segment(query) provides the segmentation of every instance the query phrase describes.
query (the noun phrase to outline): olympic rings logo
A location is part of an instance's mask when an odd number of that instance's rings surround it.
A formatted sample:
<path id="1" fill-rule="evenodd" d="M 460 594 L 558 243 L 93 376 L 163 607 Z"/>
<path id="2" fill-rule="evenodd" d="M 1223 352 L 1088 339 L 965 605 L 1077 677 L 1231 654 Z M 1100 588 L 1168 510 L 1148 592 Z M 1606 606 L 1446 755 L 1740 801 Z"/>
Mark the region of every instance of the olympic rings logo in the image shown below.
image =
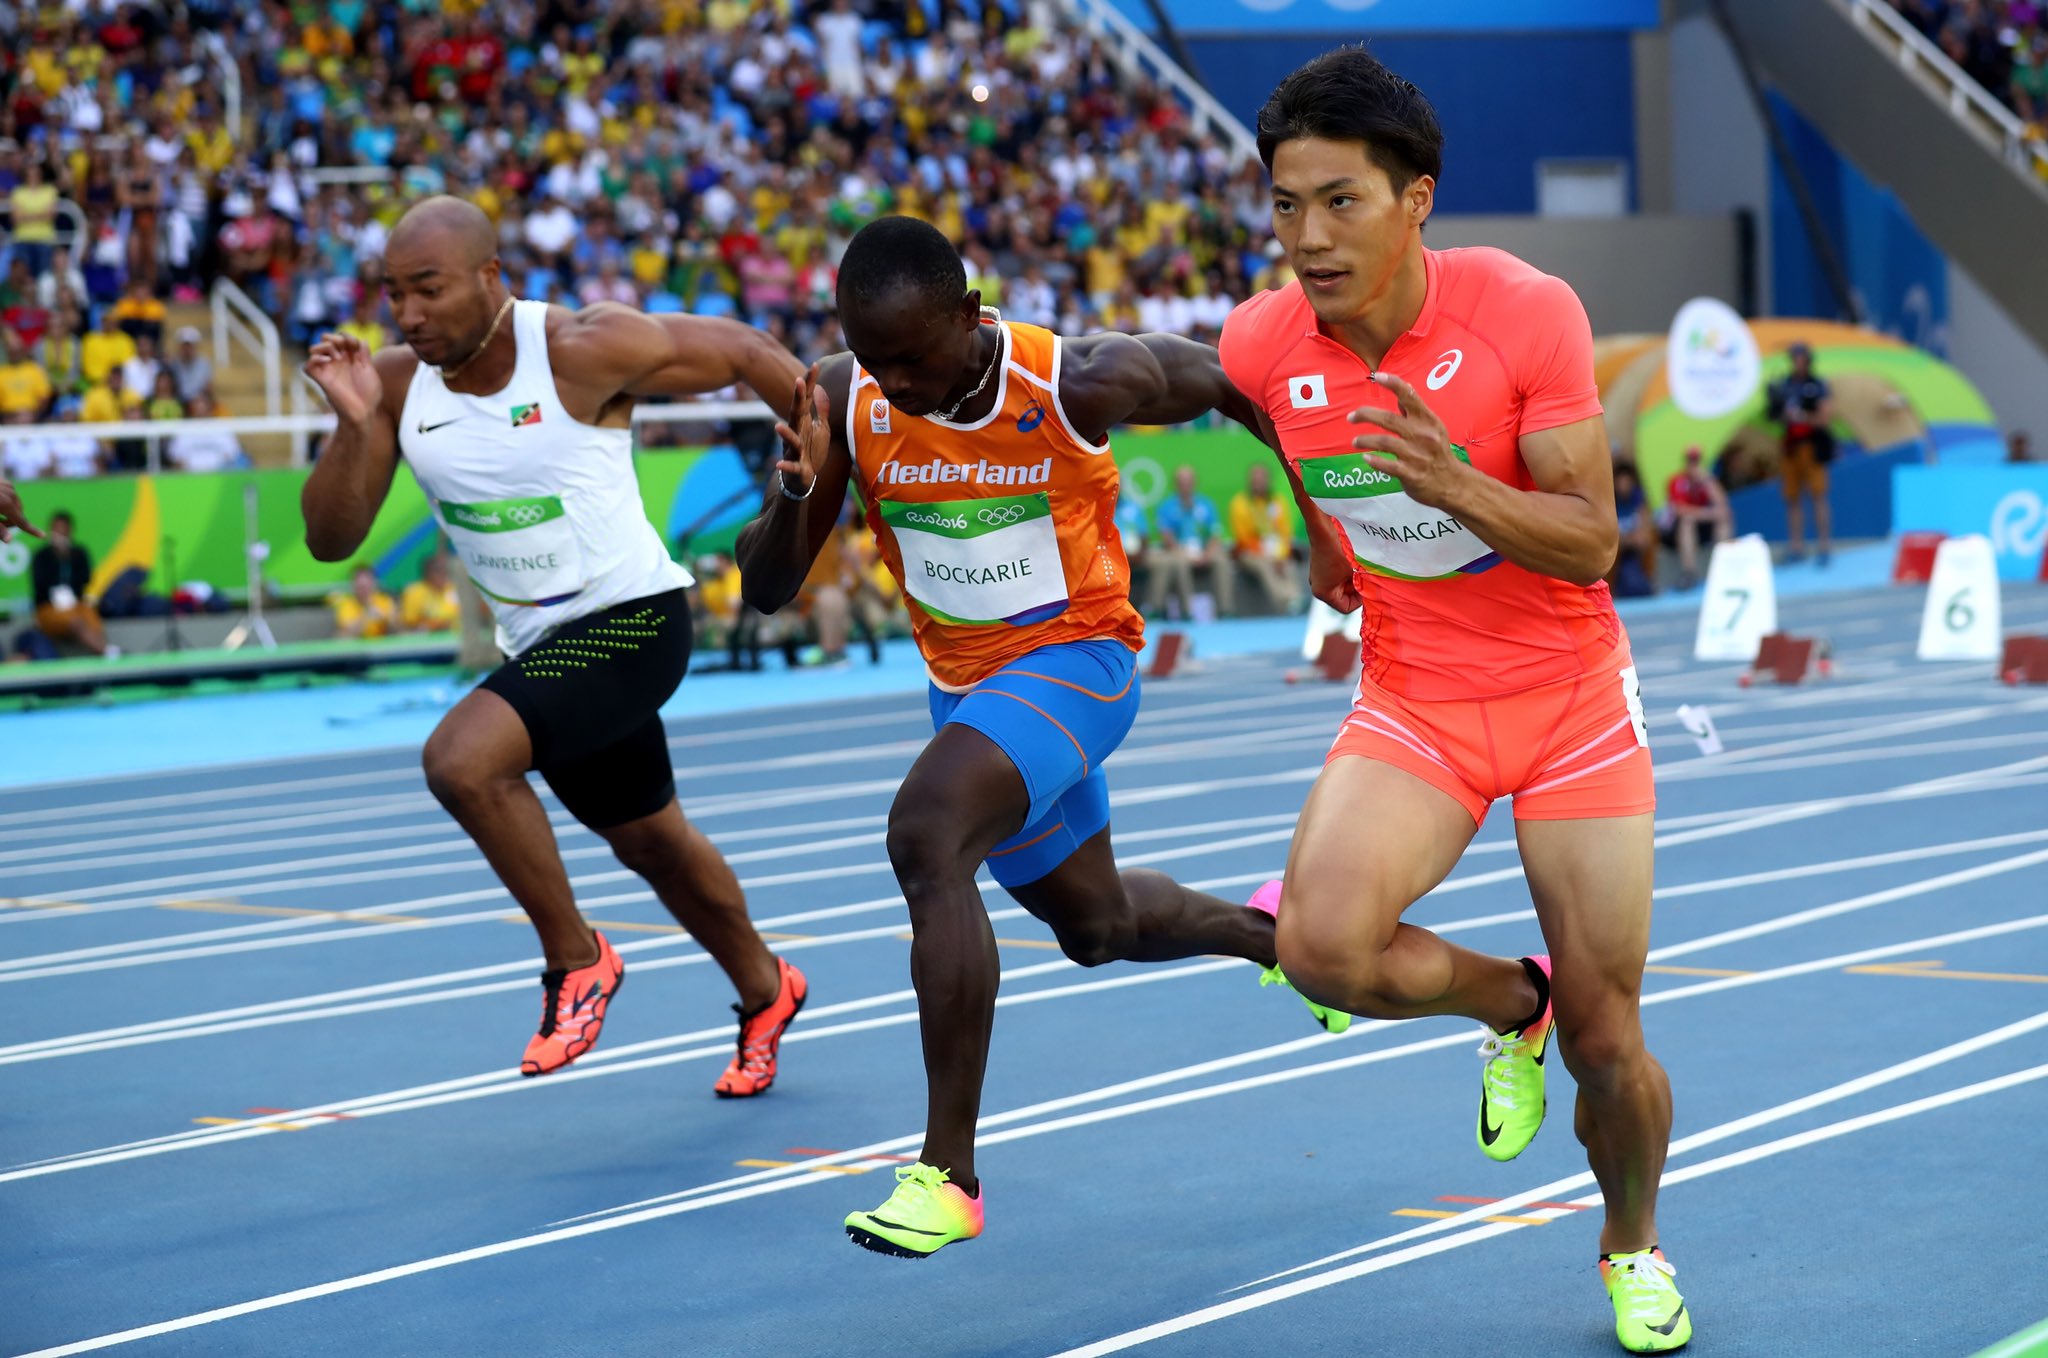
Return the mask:
<path id="1" fill-rule="evenodd" d="M 1027 511 L 1023 505 L 1012 505 L 980 510 L 977 514 L 981 521 L 992 526 L 1002 526 L 1016 522 L 1025 516 Z"/>
<path id="2" fill-rule="evenodd" d="M 537 505 L 518 505 L 507 510 L 507 517 L 513 523 L 520 526 L 530 526 L 541 522 L 546 516 L 545 507 Z"/>

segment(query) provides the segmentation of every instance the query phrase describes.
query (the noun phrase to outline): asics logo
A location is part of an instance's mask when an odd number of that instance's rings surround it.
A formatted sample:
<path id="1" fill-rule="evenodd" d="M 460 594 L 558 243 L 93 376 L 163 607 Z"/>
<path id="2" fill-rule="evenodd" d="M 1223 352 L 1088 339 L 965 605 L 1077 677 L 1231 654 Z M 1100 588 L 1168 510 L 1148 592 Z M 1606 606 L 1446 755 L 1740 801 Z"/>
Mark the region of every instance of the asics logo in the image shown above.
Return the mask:
<path id="1" fill-rule="evenodd" d="M 1426 386 L 1433 391 L 1440 390 L 1454 377 L 1462 363 L 1464 355 L 1461 349 L 1453 348 L 1441 356 L 1439 361 L 1426 377 Z"/>
<path id="2" fill-rule="evenodd" d="M 544 507 L 536 505 L 517 505 L 506 511 L 506 516 L 512 523 L 523 526 L 529 526 L 540 522 L 547 516 Z"/>
<path id="3" fill-rule="evenodd" d="M 1045 417 L 1045 411 L 1042 405 L 1034 399 L 1027 406 L 1015 422 L 1016 430 L 1021 433 L 1030 433 L 1041 425 Z"/>
<path id="4" fill-rule="evenodd" d="M 1026 510 L 1022 505 L 1010 505 L 981 509 L 976 516 L 983 522 L 992 526 L 1001 526 L 1016 522 L 1025 516 Z"/>

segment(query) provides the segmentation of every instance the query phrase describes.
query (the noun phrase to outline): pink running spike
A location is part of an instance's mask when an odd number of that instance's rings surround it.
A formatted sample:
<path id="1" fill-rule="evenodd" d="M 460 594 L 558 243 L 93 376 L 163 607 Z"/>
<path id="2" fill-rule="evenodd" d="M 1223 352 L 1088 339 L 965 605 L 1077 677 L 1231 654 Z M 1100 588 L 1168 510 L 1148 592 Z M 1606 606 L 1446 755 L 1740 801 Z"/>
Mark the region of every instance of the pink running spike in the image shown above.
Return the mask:
<path id="1" fill-rule="evenodd" d="M 1282 881 L 1274 880 L 1264 884 L 1247 902 L 1248 907 L 1264 912 L 1276 919 L 1282 895 Z"/>

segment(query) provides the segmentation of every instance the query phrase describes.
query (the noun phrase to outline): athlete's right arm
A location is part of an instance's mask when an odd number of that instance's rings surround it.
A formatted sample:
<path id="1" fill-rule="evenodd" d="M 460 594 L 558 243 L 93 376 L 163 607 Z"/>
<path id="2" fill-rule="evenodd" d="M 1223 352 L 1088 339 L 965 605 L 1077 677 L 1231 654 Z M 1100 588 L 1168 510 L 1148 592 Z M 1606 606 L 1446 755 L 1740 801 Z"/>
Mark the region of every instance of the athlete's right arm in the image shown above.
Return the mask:
<path id="1" fill-rule="evenodd" d="M 387 350 L 374 356 L 353 336 L 330 333 L 313 346 L 305 371 L 324 394 L 337 415 L 337 426 L 303 487 L 301 500 L 309 552 L 317 561 L 344 561 L 361 547 L 388 493 L 397 463 L 397 412 L 393 389 L 401 395 L 417 362 L 407 349 Z"/>
<path id="2" fill-rule="evenodd" d="M 1310 542 L 1310 587 L 1315 597 L 1341 613 L 1355 612 L 1364 601 L 1356 586 L 1353 558 L 1346 539 L 1332 518 L 1312 500 L 1296 467 L 1285 457 L 1277 431 L 1264 409 L 1258 410 L 1255 432 L 1274 452 L 1288 480 Z"/>
<path id="3" fill-rule="evenodd" d="M 742 576 L 741 593 L 748 605 L 763 613 L 774 613 L 795 598 L 817 556 L 836 527 L 851 472 L 852 458 L 846 445 L 844 416 L 853 366 L 851 355 L 842 353 L 813 366 L 794 388 L 795 426 L 779 422 L 776 431 L 788 448 L 766 490 L 762 512 L 739 533 L 735 554 Z"/>

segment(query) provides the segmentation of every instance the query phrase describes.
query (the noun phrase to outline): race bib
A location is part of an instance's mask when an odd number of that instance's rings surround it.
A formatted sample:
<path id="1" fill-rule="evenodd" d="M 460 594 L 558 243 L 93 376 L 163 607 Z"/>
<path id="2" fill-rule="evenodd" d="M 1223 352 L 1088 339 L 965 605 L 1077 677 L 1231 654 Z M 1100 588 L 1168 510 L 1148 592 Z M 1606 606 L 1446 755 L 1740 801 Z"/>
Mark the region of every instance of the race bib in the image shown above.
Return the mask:
<path id="1" fill-rule="evenodd" d="M 1396 479 L 1356 453 L 1302 459 L 1298 466 L 1305 487 L 1318 506 L 1343 523 L 1356 561 L 1374 574 L 1421 580 L 1448 578 L 1464 572 L 1463 568 L 1493 555 L 1492 549 L 1451 515 L 1415 502 Z M 1464 449 L 1455 448 L 1459 459 L 1470 462 Z"/>
<path id="2" fill-rule="evenodd" d="M 439 516 L 476 586 L 488 597 L 500 603 L 518 606 L 549 606 L 567 601 L 581 591 L 585 583 L 581 550 L 559 496 L 462 504 L 438 501 Z"/>
<path id="3" fill-rule="evenodd" d="M 968 625 L 1029 625 L 1063 613 L 1069 602 L 1063 563 L 1046 492 L 1025 495 L 932 503 L 881 502 L 882 517 L 892 530 L 902 558 L 904 590 L 926 611 L 943 622 Z"/>

